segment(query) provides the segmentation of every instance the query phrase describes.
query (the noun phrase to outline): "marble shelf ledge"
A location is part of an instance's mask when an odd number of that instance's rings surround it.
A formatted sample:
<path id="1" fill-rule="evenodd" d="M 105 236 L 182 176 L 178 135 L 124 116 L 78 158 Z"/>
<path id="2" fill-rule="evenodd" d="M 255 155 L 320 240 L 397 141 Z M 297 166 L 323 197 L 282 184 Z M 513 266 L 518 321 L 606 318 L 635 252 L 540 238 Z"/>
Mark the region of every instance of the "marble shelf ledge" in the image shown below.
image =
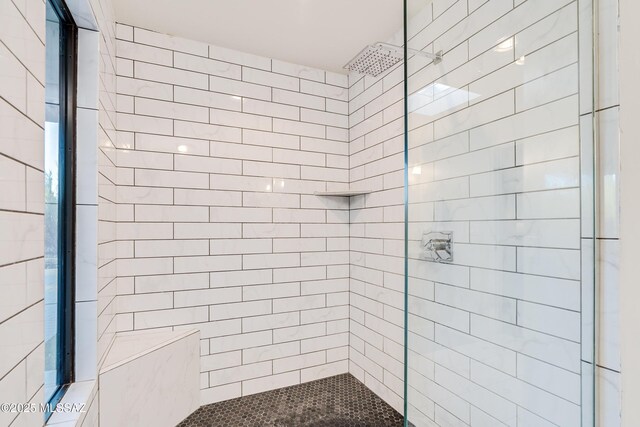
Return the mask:
<path id="1" fill-rule="evenodd" d="M 315 192 L 314 195 L 319 196 L 337 196 L 348 197 L 353 196 L 366 195 L 371 193 L 371 191 L 365 190 L 348 190 L 344 191 L 329 191 Z"/>

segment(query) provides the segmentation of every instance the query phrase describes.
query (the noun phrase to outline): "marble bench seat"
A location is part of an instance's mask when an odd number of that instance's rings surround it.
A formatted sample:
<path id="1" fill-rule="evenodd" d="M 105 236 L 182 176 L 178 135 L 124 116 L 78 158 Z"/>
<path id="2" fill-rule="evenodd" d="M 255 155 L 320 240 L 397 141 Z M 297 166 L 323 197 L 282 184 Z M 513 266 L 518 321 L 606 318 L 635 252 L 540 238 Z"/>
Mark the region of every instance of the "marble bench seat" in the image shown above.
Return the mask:
<path id="1" fill-rule="evenodd" d="M 200 406 L 200 354 L 199 331 L 194 329 L 185 331 L 166 331 L 160 332 L 140 331 L 117 334 L 108 352 L 99 374 L 100 406 L 100 425 L 104 427 L 129 425 L 162 427 L 167 426 L 174 426 Z"/>

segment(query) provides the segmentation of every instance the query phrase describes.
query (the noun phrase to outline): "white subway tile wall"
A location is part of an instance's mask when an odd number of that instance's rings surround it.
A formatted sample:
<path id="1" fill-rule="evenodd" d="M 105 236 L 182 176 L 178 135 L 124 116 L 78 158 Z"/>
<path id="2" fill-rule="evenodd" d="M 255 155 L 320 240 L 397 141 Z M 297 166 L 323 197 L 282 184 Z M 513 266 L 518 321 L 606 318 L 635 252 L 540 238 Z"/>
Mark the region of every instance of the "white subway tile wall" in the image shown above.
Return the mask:
<path id="1" fill-rule="evenodd" d="M 117 252 L 116 232 L 117 210 L 116 186 L 117 182 L 116 173 L 116 110 L 115 49 L 115 20 L 112 6 L 110 0 L 92 0 L 91 5 L 100 33 L 99 42 L 99 54 L 98 105 L 98 256 L 98 346 L 97 350 L 98 364 L 100 365 L 116 332 L 115 316 L 116 312 L 115 301 L 117 290 L 116 258 Z"/>
<path id="2" fill-rule="evenodd" d="M 44 156 L 45 10 L 45 2 L 21 2 L 1 1 L 0 6 L 0 290 L 3 296 L 0 306 L 0 340 L 2 347 L 0 361 L 0 393 L 2 402 L 42 403 L 44 398 L 44 270 Z M 38 413 L 23 413 L 3 411 L 0 415 L 0 425 L 42 425 L 42 415 Z"/>
<path id="3" fill-rule="evenodd" d="M 444 52 L 444 61 L 436 66 L 417 56 L 409 59 L 409 330 L 409 420 L 416 425 L 580 425 L 582 415 L 589 423 L 592 350 L 589 286 L 593 283 L 588 258 L 592 237 L 591 177 L 589 76 L 577 69 L 592 67 L 577 55 L 591 35 L 591 1 L 498 1 L 434 0 L 411 19 L 408 30 L 410 48 Z M 351 198 L 350 252 L 350 372 L 399 410 L 403 407 L 403 183 L 402 64 L 377 78 L 350 75 L 350 187 L 373 190 L 373 194 Z M 600 388 L 610 406 L 600 414 L 601 425 L 619 425 L 615 407 L 619 369 L 617 334 L 617 210 L 617 109 L 615 93 L 607 82 L 606 105 L 599 106 L 602 166 L 600 192 L 607 195 L 600 213 L 601 244 L 601 340 L 599 344 Z M 430 264 L 420 258 L 420 241 L 423 231 L 454 231 L 454 264 Z M 614 2 L 604 1 L 606 26 L 617 17 Z M 617 52 L 616 40 L 608 41 L 605 51 Z M 609 70 L 615 53 L 604 54 Z M 579 53 L 591 60 L 589 48 Z"/>
<path id="4" fill-rule="evenodd" d="M 311 380 L 348 371 L 349 267 L 349 199 L 315 197 L 315 191 L 347 189 L 349 182 L 349 151 L 346 77 L 118 24 L 116 34 L 118 113 L 117 192 L 118 330 L 200 328 L 202 341 L 202 404 L 209 403 Z"/>
<path id="5" fill-rule="evenodd" d="M 97 128 L 98 281 L 97 302 L 89 294 L 78 316 L 91 328 L 92 312 L 97 312 L 97 359 L 100 364 L 116 330 L 200 328 L 202 403 L 209 403 L 349 371 L 401 412 L 403 404 L 404 249 L 403 242 L 403 76 L 401 63 L 379 78 L 340 75 L 122 25 L 116 25 L 110 0 L 89 0 L 100 34 Z M 409 403 L 415 425 L 576 425 L 594 409 L 587 390 L 595 379 L 599 394 L 598 425 L 619 425 L 618 280 L 618 92 L 616 79 L 618 11 L 616 1 L 600 1 L 600 91 L 597 105 L 591 105 L 591 0 L 435 0 L 415 16 L 408 30 L 413 48 L 445 51 L 445 60 L 436 67 L 416 56 L 409 59 L 410 91 L 423 90 L 410 119 Z M 7 343 L 0 367 L 0 392 L 8 402 L 43 401 L 43 236 L 44 2 L 4 2 L 0 2 L 0 181 L 0 284 L 6 296 L 0 310 L 0 341 Z M 444 266 L 419 260 L 417 241 L 430 228 L 454 231 L 456 263 Z M 599 339 L 594 380 L 590 308 L 594 241 L 598 249 Z M 39 413 L 3 413 L 0 424 L 42 425 Z M 374 190 L 370 195 L 347 198 L 314 196 L 315 191 L 348 189 Z M 598 174 L 591 167 L 594 112 L 600 139 Z M 592 226 L 594 174 L 601 204 L 596 232 Z M 94 391 L 83 424 L 96 425 L 98 400 Z M 78 103 L 91 109 L 90 82 L 82 80 Z M 96 205 L 89 191 L 96 183 L 83 182 L 78 191 L 83 204 Z"/>

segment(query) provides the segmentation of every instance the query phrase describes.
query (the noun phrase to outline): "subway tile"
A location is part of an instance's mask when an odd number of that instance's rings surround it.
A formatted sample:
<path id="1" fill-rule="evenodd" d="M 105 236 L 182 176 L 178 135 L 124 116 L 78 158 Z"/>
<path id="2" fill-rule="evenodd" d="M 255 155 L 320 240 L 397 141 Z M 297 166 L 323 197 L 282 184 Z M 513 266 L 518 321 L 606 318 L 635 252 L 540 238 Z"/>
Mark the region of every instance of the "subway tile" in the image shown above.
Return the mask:
<path id="1" fill-rule="evenodd" d="M 578 124 L 578 96 L 572 96 L 545 105 L 528 110 L 482 125 L 471 130 L 470 139 L 472 149 L 477 149 L 510 141 L 524 138 Z"/>
<path id="2" fill-rule="evenodd" d="M 300 195 L 280 193 L 261 192 L 251 192 L 245 191 L 242 195 L 242 205 L 249 207 L 261 207 L 284 208 L 296 208 L 300 207 Z"/>
<path id="3" fill-rule="evenodd" d="M 241 162 L 237 160 L 187 155 L 175 155 L 174 158 L 173 165 L 175 170 L 198 172 L 222 173 L 233 174 L 242 174 L 242 166 Z"/>
<path id="4" fill-rule="evenodd" d="M 273 369 L 276 374 L 283 372 L 293 371 L 313 366 L 323 365 L 327 359 L 324 351 L 319 351 L 317 352 L 309 353 L 300 355 L 296 355 L 274 360 L 273 363 Z"/>
<path id="5" fill-rule="evenodd" d="M 240 224 L 229 224 L 193 222 L 185 222 L 183 223 L 175 223 L 173 226 L 174 234 L 174 238 L 179 239 L 218 238 L 238 238 L 242 237 L 242 228 Z M 207 210 L 207 218 L 208 216 L 208 208 Z"/>
<path id="6" fill-rule="evenodd" d="M 117 56 L 121 58 L 168 66 L 173 66 L 173 54 L 171 51 L 133 42 L 122 40 L 116 40 L 116 44 Z"/>
<path id="7" fill-rule="evenodd" d="M 267 131 L 272 131 L 272 119 L 269 117 L 243 113 L 231 111 L 214 109 L 210 109 L 210 113 L 209 117 L 210 123 L 225 126 L 229 126 L 237 128 L 246 128 Z"/>
<path id="8" fill-rule="evenodd" d="M 298 325 L 300 321 L 300 312 L 286 312 L 288 313 L 283 313 L 246 317 L 242 319 L 242 328 L 243 332 L 250 332 L 264 330 L 268 330 Z"/>
<path id="9" fill-rule="evenodd" d="M 349 145 L 342 142 L 332 141 L 324 139 L 311 138 L 302 136 L 300 148 L 304 151 L 312 151 L 324 153 L 333 153 L 348 161 L 348 153 Z"/>
<path id="10" fill-rule="evenodd" d="M 26 307 L 32 305 L 43 298 L 43 278 L 40 272 L 43 268 L 43 259 L 38 259 L 30 261 L 17 263 L 0 268 L 0 286 L 5 292 L 6 297 L 0 306 L 0 320 L 5 321 L 22 311 Z"/>
<path id="11" fill-rule="evenodd" d="M 478 337 L 518 352 L 538 359 L 567 370 L 578 373 L 580 369 L 580 348 L 579 344 L 518 326 L 505 323 L 475 315 L 471 315 L 471 335 Z"/>
<path id="12" fill-rule="evenodd" d="M 325 126 L 316 124 L 281 119 L 273 119 L 273 131 L 283 133 L 302 136 L 322 138 L 325 137 Z"/>
<path id="13" fill-rule="evenodd" d="M 238 97 L 246 97 L 270 101 L 271 99 L 271 88 L 256 84 L 235 80 L 214 76 L 209 76 L 208 89 L 211 91 L 230 95 Z"/>
<path id="14" fill-rule="evenodd" d="M 516 360 L 517 353 L 516 352 L 497 345 L 489 341 L 486 341 L 441 325 L 435 325 L 435 341 L 444 346 L 459 352 L 473 359 L 512 375 L 516 374 L 517 361 Z"/>
<path id="15" fill-rule="evenodd" d="M 244 144 L 257 145 L 276 148 L 299 149 L 300 147 L 299 136 L 277 133 L 248 129 L 242 129 L 242 141 Z"/>
<path id="16" fill-rule="evenodd" d="M 302 151 L 278 149 L 277 148 L 273 150 L 273 162 L 306 165 L 325 166 L 325 156 L 320 153 L 315 153 Z"/>
<path id="17" fill-rule="evenodd" d="M 158 65 L 136 61 L 134 64 L 134 74 L 136 79 L 140 79 L 189 87 L 204 89 L 208 89 L 209 83 L 206 74 L 199 73 Z"/>
<path id="18" fill-rule="evenodd" d="M 0 366 L 0 371 L 4 377 L 15 368 L 14 367 L 44 340 L 42 328 L 44 312 L 43 302 L 40 302 L 26 309 L 4 322 L 0 327 L 0 335 L 6 344 Z M 24 376 L 20 379 L 24 380 Z"/>
<path id="19" fill-rule="evenodd" d="M 239 383 L 232 383 L 217 387 L 212 387 L 201 390 L 201 404 L 208 404 L 215 403 L 235 398 L 242 397 L 242 383 L 238 382 Z"/>
<path id="20" fill-rule="evenodd" d="M 255 332 L 222 337 L 210 338 L 210 344 L 211 354 L 221 353 L 248 348 L 256 346 L 271 344 L 271 331 L 264 331 L 262 332 Z"/>
<path id="21" fill-rule="evenodd" d="M 300 383 L 300 371 L 293 371 L 250 380 L 244 381 L 242 383 L 244 395 L 258 393 L 274 389 L 295 385 Z"/>
<path id="22" fill-rule="evenodd" d="M 186 188 L 198 188 L 205 189 L 209 188 L 209 177 L 206 173 L 184 172 L 167 170 L 135 169 L 135 175 L 136 183 L 140 185 L 154 187 L 168 187 L 173 188 L 177 187 Z"/>
<path id="23" fill-rule="evenodd" d="M 574 189 L 533 192 L 517 194 L 518 214 L 518 218 L 527 219 L 560 218 L 580 218 L 580 190 L 576 188 Z"/>
<path id="24" fill-rule="evenodd" d="M 40 83 L 45 84 L 45 50 L 44 41 L 40 39 L 28 21 L 24 18 L 18 9 L 12 2 L 4 3 L 0 6 L 0 39 L 2 39 L 4 44 L 13 54 L 29 71 Z"/>
<path id="25" fill-rule="evenodd" d="M 245 364 L 272 360 L 293 355 L 299 354 L 300 350 L 300 345 L 299 341 L 294 342 L 275 344 L 267 346 L 255 347 L 243 350 L 243 363 Z M 271 368 L 271 363 L 269 363 L 269 364 Z"/>
<path id="26" fill-rule="evenodd" d="M 251 222 L 271 222 L 272 218 L 272 214 L 271 209 L 265 208 L 230 207 L 210 207 L 210 222 L 240 222 L 244 223 Z"/>
<path id="27" fill-rule="evenodd" d="M 133 41 L 133 27 L 131 26 L 126 25 L 118 23 L 116 23 L 116 39 L 122 40 Z"/>
<path id="28" fill-rule="evenodd" d="M 519 58 L 556 40 L 560 39 L 577 30 L 578 24 L 577 3 L 571 3 L 561 9 L 522 31 L 516 34 L 515 45 L 515 56 Z"/>
<path id="29" fill-rule="evenodd" d="M 258 285 L 247 286 L 242 289 L 243 301 L 279 298 L 285 297 L 296 296 L 300 295 L 300 284 L 296 282 L 291 283 Z"/>
<path id="30" fill-rule="evenodd" d="M 539 248 L 526 248 L 522 247 L 518 249 L 518 271 L 523 273 L 545 275 L 560 278 L 576 280 L 580 279 L 580 254 L 579 250 L 563 249 Z"/>
<path id="31" fill-rule="evenodd" d="M 45 105 L 42 104 L 42 100 L 45 96 L 45 90 L 44 85 L 37 80 L 33 75 L 27 73 L 27 101 L 26 114 L 36 123 L 45 123 Z"/>
<path id="32" fill-rule="evenodd" d="M 183 256 L 208 255 L 209 251 L 209 246 L 207 240 L 147 240 L 134 242 L 136 258 L 173 256 Z"/>
<path id="33" fill-rule="evenodd" d="M 490 415 L 499 420 L 506 423 L 512 423 L 516 416 L 516 405 L 510 402 L 496 394 L 483 388 L 477 384 L 449 370 L 436 365 L 435 379 L 437 383 L 456 396 L 462 398 L 476 406 L 481 408 Z M 467 416 L 467 411 L 460 412 L 461 408 L 448 403 L 442 405 L 452 413 Z"/>
<path id="34" fill-rule="evenodd" d="M 495 295 L 488 294 L 451 286 L 436 284 L 435 291 L 435 301 L 440 304 L 458 308 L 469 312 L 478 314 L 510 323 L 516 324 L 516 300 L 510 299 Z"/>
<path id="35" fill-rule="evenodd" d="M 343 74 L 327 71 L 325 78 L 327 84 L 329 84 L 345 88 L 349 88 L 348 76 Z"/>
<path id="36" fill-rule="evenodd" d="M 472 361 L 471 369 L 472 379 L 480 385 L 514 402 L 535 414 L 538 414 L 544 418 L 560 425 L 580 424 L 580 406 L 558 398 L 552 394 L 509 376 L 493 369 Z"/>
<path id="37" fill-rule="evenodd" d="M 567 67 L 548 75 L 527 83 L 517 88 L 516 89 L 516 111 L 523 111 L 532 108 L 538 107 L 547 103 L 578 93 L 578 67 L 576 63 Z"/>
<path id="38" fill-rule="evenodd" d="M 249 316 L 256 316 L 270 314 L 272 313 L 272 302 L 269 300 L 264 300 L 260 301 L 256 301 L 232 303 L 212 306 L 210 308 L 210 316 L 211 320 L 217 320 L 237 318 L 241 318 Z M 258 336 L 269 335 L 269 340 L 266 344 L 271 344 L 271 331 L 267 331 L 254 334 Z M 246 341 L 249 345 L 250 340 Z M 249 348 L 247 347 L 237 347 L 240 348 Z M 253 345 L 261 345 L 256 343 Z M 229 337 L 230 342 L 232 337 Z"/>
<path id="39" fill-rule="evenodd" d="M 526 3 L 497 19 L 487 27 L 469 39 L 470 58 L 498 44 L 506 38 L 528 27 L 535 22 L 543 18 L 569 2 L 569 1 L 556 2 L 550 1 L 545 1 L 538 5 L 534 5 Z"/>
<path id="40" fill-rule="evenodd" d="M 189 290 L 175 292 L 173 298 L 175 308 L 182 307 L 191 307 L 203 305 L 207 305 L 224 304 L 234 302 L 238 302 L 242 300 L 242 293 L 240 288 L 221 288 L 217 289 Z"/>
<path id="41" fill-rule="evenodd" d="M 224 256 L 200 256 L 180 257 L 174 258 L 174 273 L 209 272 L 241 269 L 241 257 L 236 255 L 226 255 Z"/>
<path id="42" fill-rule="evenodd" d="M 241 138 L 241 129 L 202 123 L 190 122 L 188 121 L 174 120 L 173 135 L 175 136 L 211 140 L 229 142 L 240 142 Z M 211 155 L 217 154 L 212 150 Z"/>
<path id="43" fill-rule="evenodd" d="M 243 224 L 242 228 L 243 238 L 295 238 L 300 237 L 300 224 L 284 224 L 266 223 L 264 224 Z"/>
<path id="44" fill-rule="evenodd" d="M 516 214 L 516 198 L 512 195 L 505 195 L 501 196 L 495 196 L 437 202 L 435 204 L 435 219 L 439 221 L 464 220 L 499 220 L 514 219 Z M 417 218 L 425 216 L 409 215 Z"/>
<path id="45" fill-rule="evenodd" d="M 117 308 L 119 313 L 134 312 L 140 312 L 173 308 L 173 295 L 170 293 L 149 293 L 151 294 L 137 295 L 119 295 L 117 298 Z"/>
<path id="46" fill-rule="evenodd" d="M 308 108 L 312 108 L 318 110 L 325 110 L 325 98 L 323 97 L 317 96 L 274 88 L 272 89 L 273 97 L 273 101 L 283 104 Z"/>
<path id="47" fill-rule="evenodd" d="M 206 44 L 195 41 L 167 35 L 135 27 L 134 26 L 133 33 L 134 41 L 137 43 L 161 47 L 166 49 L 179 51 L 202 56 L 207 56 L 208 49 Z"/>
<path id="48" fill-rule="evenodd" d="M 518 368 L 517 377 L 524 381 L 572 402 L 576 404 L 580 404 L 580 394 L 581 382 L 580 375 L 561 369 L 521 354 L 518 354 Z"/>
<path id="49" fill-rule="evenodd" d="M 173 156 L 170 154 L 150 152 L 130 150 L 122 150 L 118 155 L 117 163 L 118 167 L 129 168 L 162 169 L 172 169 L 173 163 Z M 90 194 L 96 194 L 95 188 L 90 191 L 86 191 Z M 90 172 L 95 174 L 93 170 L 86 171 L 88 176 Z M 93 163 L 95 164 L 95 159 Z"/>
<path id="50" fill-rule="evenodd" d="M 34 259 L 42 256 L 44 249 L 44 222 L 41 215 L 30 214 L 4 211 L 0 211 L 0 241 L 4 242 L 0 251 L 0 259 L 2 259 L 4 264 L 9 264 L 29 259 Z"/>
<path id="51" fill-rule="evenodd" d="M 243 268 L 248 269 L 275 268 L 279 268 L 296 267 L 300 265 L 300 255 L 293 253 L 291 254 L 267 254 L 243 255 Z"/>
<path id="52" fill-rule="evenodd" d="M 209 142 L 200 140 L 168 136 L 157 135 L 141 133 L 135 133 L 135 146 L 136 150 L 152 151 L 156 152 L 183 153 L 197 155 L 208 155 L 209 151 Z"/>
<path id="53" fill-rule="evenodd" d="M 595 74 L 598 81 L 599 94 L 598 92 L 599 105 L 594 106 L 598 109 L 604 109 L 619 104 L 619 80 L 618 76 L 619 52 L 618 44 L 619 44 L 618 32 L 620 8 L 617 2 L 607 2 L 605 3 L 598 3 L 598 32 L 601 36 L 597 38 L 599 46 L 597 48 L 599 52 L 602 52 L 602 56 L 598 61 L 599 71 Z"/>
<path id="54" fill-rule="evenodd" d="M 220 353 L 201 357 L 201 371 L 204 372 L 211 371 L 217 369 L 223 369 L 235 366 L 241 365 L 241 351 L 236 350 L 225 353 Z"/>
<path id="55" fill-rule="evenodd" d="M 242 111 L 248 113 L 257 114 L 265 116 L 276 117 L 287 119 L 298 120 L 300 117 L 300 112 L 298 107 L 280 104 L 264 101 L 247 98 L 242 99 Z"/>
<path id="56" fill-rule="evenodd" d="M 271 59 L 234 50 L 212 45 L 209 45 L 209 57 L 219 60 L 227 62 L 239 64 L 255 68 L 267 70 L 271 70 Z"/>
<path id="57" fill-rule="evenodd" d="M 241 67 L 237 65 L 206 58 L 199 56 L 187 54 L 179 52 L 175 52 L 173 55 L 173 66 L 176 68 L 199 72 L 207 74 L 236 79 L 241 79 Z"/>
<path id="58" fill-rule="evenodd" d="M 279 178 L 300 179 L 300 167 L 296 165 L 292 165 L 277 163 L 243 161 L 243 170 L 245 175 Z M 280 185 L 285 182 L 287 180 L 283 180 Z"/>
<path id="59" fill-rule="evenodd" d="M 171 135 L 173 132 L 173 125 L 170 119 L 145 116 L 140 116 L 131 114 L 117 113 L 117 118 L 119 129 L 123 131 L 139 132 L 152 133 L 162 135 Z"/>
<path id="60" fill-rule="evenodd" d="M 329 349 L 343 346 L 348 345 L 348 333 L 341 333 L 339 334 L 329 335 L 321 337 L 315 338 L 306 339 L 301 341 L 301 353 L 308 353 L 325 349 Z"/>
<path id="61" fill-rule="evenodd" d="M 17 58 L 2 44 L 0 47 L 0 67 L 1 73 L 0 93 L 2 97 L 17 109 L 26 113 L 27 103 L 27 94 L 26 90 L 27 78 L 27 71 Z"/>
<path id="62" fill-rule="evenodd" d="M 117 258 L 117 268 L 120 276 L 156 275 L 157 274 L 169 274 L 173 273 L 173 266 L 171 262 L 171 258 Z"/>
<path id="63" fill-rule="evenodd" d="M 0 156 L 0 208 L 8 210 L 23 211 L 26 209 L 26 204 L 27 186 L 26 177 L 27 171 L 24 165 L 4 156 Z M 44 186 L 43 182 L 39 183 Z"/>
<path id="64" fill-rule="evenodd" d="M 541 304 L 573 310 L 580 310 L 580 295 L 579 282 L 571 280 L 509 272 L 504 272 L 479 268 L 471 268 L 470 282 L 471 288 L 490 293 L 525 301 L 535 302 Z"/>
<path id="65" fill-rule="evenodd" d="M 531 220 L 479 221 L 470 223 L 470 241 L 474 243 L 516 246 L 528 246 L 556 248 L 579 249 L 580 245 L 580 222 L 576 219 L 541 219 L 539 220 Z"/>
<path id="66" fill-rule="evenodd" d="M 316 110 L 312 110 L 303 108 L 300 112 L 300 120 L 304 122 L 315 123 L 323 125 L 332 126 L 343 128 L 348 128 L 348 119 L 346 115 L 337 113 L 324 112 Z"/>
<path id="67" fill-rule="evenodd" d="M 140 223 L 140 224 L 132 222 L 118 222 L 116 229 L 116 237 L 118 240 L 141 239 L 164 239 L 172 237 L 173 228 L 171 223 Z"/>
<path id="68" fill-rule="evenodd" d="M 211 283 L 211 287 L 220 287 L 233 286 L 248 285 L 270 283 L 272 282 L 272 269 L 264 269 L 262 270 L 243 270 L 233 271 L 211 272 L 210 277 Z"/>
<path id="69" fill-rule="evenodd" d="M 273 73 L 253 68 L 244 67 L 242 71 L 242 80 L 245 81 L 271 87 L 275 87 L 288 90 L 299 91 L 300 87 L 300 80 L 297 78 L 286 76 L 281 74 Z"/>
<path id="70" fill-rule="evenodd" d="M 135 291 L 137 294 L 157 292 L 174 291 L 185 291 L 190 289 L 209 288 L 209 275 L 206 273 L 195 273 L 193 274 L 182 274 L 172 275 L 172 274 L 153 276 L 140 276 L 135 278 Z"/>
<path id="71" fill-rule="evenodd" d="M 170 309 L 156 311 L 138 312 L 134 313 L 134 324 L 137 329 L 153 328 L 202 322 L 207 320 L 208 311 L 207 307 L 190 307 L 186 308 Z"/>
<path id="72" fill-rule="evenodd" d="M 577 342 L 580 340 L 580 317 L 579 313 L 558 308 L 528 302 L 518 301 L 518 324 L 525 327 Z"/>
<path id="73" fill-rule="evenodd" d="M 305 368 L 300 371 L 301 381 L 303 382 L 312 381 L 345 373 L 348 371 L 348 362 L 345 360 L 343 360 L 312 367 Z"/>
<path id="74" fill-rule="evenodd" d="M 325 82 L 325 71 L 277 60 L 272 60 L 272 71 L 276 73 L 284 74 L 295 77 L 321 82 Z"/>
<path id="75" fill-rule="evenodd" d="M 272 149 L 269 147 L 258 147 L 242 144 L 228 143 L 212 141 L 210 144 L 210 152 L 211 156 L 235 159 L 263 161 L 272 161 Z"/>
<path id="76" fill-rule="evenodd" d="M 522 85 L 537 79 L 544 82 L 545 76 L 575 63 L 578 59 L 575 47 L 576 41 L 575 33 L 550 44 L 539 50 L 529 54 L 524 57 L 518 56 L 515 62 L 510 51 L 506 52 L 511 62 L 507 65 L 483 76 L 470 84 L 470 91 L 474 94 L 481 95 L 470 102 L 478 102 L 483 99 L 514 87 L 519 91 Z M 480 57 L 496 54 L 490 51 Z"/>
<path id="77" fill-rule="evenodd" d="M 228 110 L 240 111 L 242 107 L 241 98 L 231 95 L 184 87 L 178 86 L 174 86 L 173 91 L 174 101 L 182 103 L 214 108 Z"/>
<path id="78" fill-rule="evenodd" d="M 490 172 L 470 177 L 471 196 L 480 196 L 548 190 L 577 187 L 579 183 L 579 166 L 577 158 L 564 159 L 519 167 Z M 550 175 L 554 179 L 547 179 Z"/>
<path id="79" fill-rule="evenodd" d="M 300 83 L 300 92 L 319 96 L 327 98 L 331 98 L 343 101 L 348 101 L 348 92 L 345 88 L 317 82 L 305 80 L 301 80 Z"/>

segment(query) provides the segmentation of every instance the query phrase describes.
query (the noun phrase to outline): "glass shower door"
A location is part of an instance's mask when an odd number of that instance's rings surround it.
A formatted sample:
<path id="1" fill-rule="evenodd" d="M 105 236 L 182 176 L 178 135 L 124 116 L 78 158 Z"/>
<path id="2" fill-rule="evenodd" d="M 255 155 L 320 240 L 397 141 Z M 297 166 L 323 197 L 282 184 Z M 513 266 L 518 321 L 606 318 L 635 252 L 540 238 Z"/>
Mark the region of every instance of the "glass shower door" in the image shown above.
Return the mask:
<path id="1" fill-rule="evenodd" d="M 592 255 L 580 242 L 593 226 L 592 198 L 581 186 L 581 138 L 585 147 L 591 136 L 580 132 L 580 98 L 591 95 L 580 90 L 579 55 L 580 23 L 591 18 L 578 11 L 578 1 L 556 0 L 406 0 L 407 216 L 406 425 L 425 426 L 593 426 L 592 404 L 593 304 L 588 297 L 592 284 Z M 415 50 L 444 54 L 440 62 L 411 53 Z"/>

